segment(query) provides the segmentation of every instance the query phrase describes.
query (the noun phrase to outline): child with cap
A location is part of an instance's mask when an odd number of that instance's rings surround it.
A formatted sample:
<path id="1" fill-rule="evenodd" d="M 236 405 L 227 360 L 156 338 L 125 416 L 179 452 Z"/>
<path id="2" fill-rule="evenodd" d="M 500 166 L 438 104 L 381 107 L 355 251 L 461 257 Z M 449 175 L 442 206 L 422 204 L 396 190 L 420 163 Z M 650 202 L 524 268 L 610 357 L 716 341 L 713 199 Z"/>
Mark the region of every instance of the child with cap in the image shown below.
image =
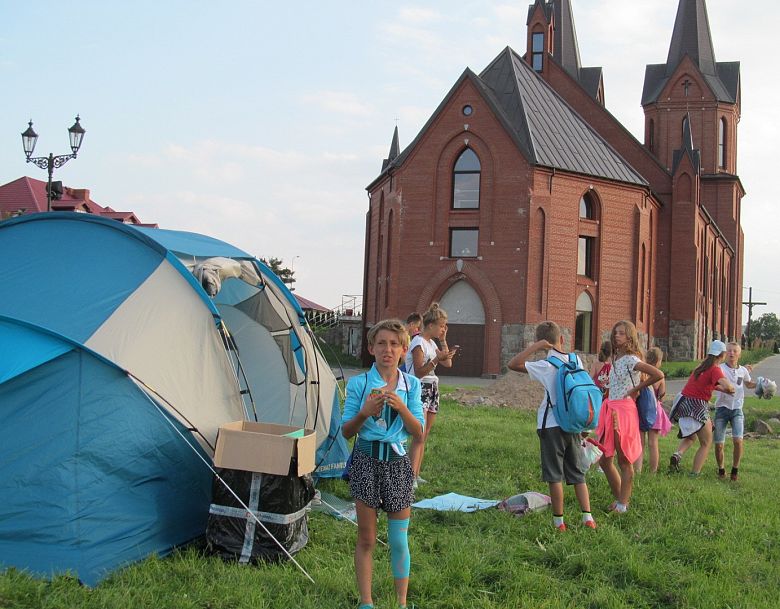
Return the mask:
<path id="1" fill-rule="evenodd" d="M 719 393 L 716 400 L 715 429 L 714 433 L 715 453 L 718 469 L 718 478 L 725 479 L 724 456 L 724 449 L 726 428 L 729 423 L 732 429 L 733 453 L 733 463 L 730 474 L 731 481 L 736 481 L 738 477 L 738 470 L 743 450 L 744 420 L 743 407 L 745 387 L 756 388 L 756 383 L 752 381 L 749 368 L 738 364 L 742 349 L 737 342 L 728 342 L 726 360 L 720 367 L 728 381 L 735 387 L 735 394 Z"/>
<path id="2" fill-rule="evenodd" d="M 725 343 L 715 339 L 711 344 L 707 356 L 692 373 L 683 389 L 674 402 L 670 416 L 670 420 L 679 424 L 678 436 L 681 440 L 675 453 L 670 457 L 669 472 L 678 472 L 682 456 L 688 448 L 693 445 L 694 438 L 698 438 L 700 445 L 694 457 L 691 476 L 698 476 L 706 460 L 712 440 L 712 425 L 709 415 L 709 402 L 714 390 L 734 395 L 735 387 L 729 382 L 720 366 L 725 359 L 727 349 Z"/>

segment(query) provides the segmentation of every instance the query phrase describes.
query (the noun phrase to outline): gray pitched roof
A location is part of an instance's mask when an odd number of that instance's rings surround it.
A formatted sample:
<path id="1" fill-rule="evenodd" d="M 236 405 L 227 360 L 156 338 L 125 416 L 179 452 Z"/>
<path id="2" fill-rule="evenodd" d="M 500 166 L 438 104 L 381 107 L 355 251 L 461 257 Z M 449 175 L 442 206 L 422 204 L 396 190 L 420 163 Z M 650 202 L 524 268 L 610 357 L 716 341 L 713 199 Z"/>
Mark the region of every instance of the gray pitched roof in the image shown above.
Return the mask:
<path id="1" fill-rule="evenodd" d="M 602 67 L 583 67 L 580 71 L 580 85 L 595 99 L 597 96 L 602 79 Z"/>
<path id="2" fill-rule="evenodd" d="M 469 79 L 481 93 L 520 151 L 531 164 L 634 184 L 647 185 L 647 181 L 635 170 L 572 109 L 515 51 L 507 46 L 479 76 L 467 68 L 415 139 L 392 161 L 383 170 L 369 188 L 387 171 L 402 164 L 465 79 Z"/>
<path id="3" fill-rule="evenodd" d="M 530 153 L 529 160 L 534 164 L 630 183 L 646 185 L 647 181 L 635 170 L 572 109 L 514 50 L 507 48 L 480 74 L 480 78 L 488 88 L 492 90 L 498 103 L 516 132 L 519 140 L 526 143 L 525 147 Z"/>
<path id="4" fill-rule="evenodd" d="M 674 70 L 686 54 L 696 63 L 703 75 L 716 75 L 714 53 L 705 1 L 701 0 L 680 0 L 667 59 L 667 65 L 666 76 L 671 76 Z"/>
<path id="5" fill-rule="evenodd" d="M 645 80 L 642 96 L 642 105 L 655 102 L 672 75 L 686 55 L 695 63 L 717 100 L 736 104 L 739 94 L 739 62 L 716 62 L 709 24 L 705 0 L 680 0 L 666 63 L 646 66 Z"/>

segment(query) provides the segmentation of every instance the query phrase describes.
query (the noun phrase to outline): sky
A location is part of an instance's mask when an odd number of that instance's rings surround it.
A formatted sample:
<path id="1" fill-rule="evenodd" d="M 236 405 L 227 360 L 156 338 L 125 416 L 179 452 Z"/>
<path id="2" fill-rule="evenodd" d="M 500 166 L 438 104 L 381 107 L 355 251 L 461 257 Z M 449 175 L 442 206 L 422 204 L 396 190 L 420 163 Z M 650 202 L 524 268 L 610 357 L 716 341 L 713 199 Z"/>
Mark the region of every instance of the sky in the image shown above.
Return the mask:
<path id="1" fill-rule="evenodd" d="M 507 46 L 524 53 L 528 0 L 517 2 L 484 0 L 393 2 L 363 0 L 278 2 L 237 0 L 226 3 L 174 0 L 31 2 L 0 0 L 0 185 L 25 175 L 45 181 L 47 172 L 25 162 L 20 135 L 31 118 L 40 137 L 34 156 L 69 153 L 67 130 L 78 113 L 86 133 L 79 156 L 55 171 L 54 179 L 74 188 L 89 188 L 93 201 L 120 211 L 134 211 L 141 220 L 167 228 L 204 233 L 229 242 L 258 257 L 276 257 L 295 272 L 297 293 L 330 308 L 362 292 L 365 215 L 369 206 L 365 188 L 379 173 L 397 124 L 402 149 L 411 142 L 465 68 L 480 72 Z M 743 198 L 742 223 L 745 236 L 744 301 L 752 285 L 754 300 L 769 303 L 754 308 L 754 319 L 767 311 L 780 314 L 780 285 L 773 274 L 780 247 L 780 216 L 773 201 L 774 155 L 779 134 L 776 105 L 780 95 L 773 44 L 780 19 L 780 2 L 756 0 L 748 5 L 734 0 L 707 0 L 716 61 L 741 61 L 742 117 L 738 127 L 738 173 L 748 194 Z M 571 0 L 583 66 L 603 66 L 607 109 L 641 140 L 644 120 L 640 102 L 646 64 L 665 62 L 679 0 Z"/>

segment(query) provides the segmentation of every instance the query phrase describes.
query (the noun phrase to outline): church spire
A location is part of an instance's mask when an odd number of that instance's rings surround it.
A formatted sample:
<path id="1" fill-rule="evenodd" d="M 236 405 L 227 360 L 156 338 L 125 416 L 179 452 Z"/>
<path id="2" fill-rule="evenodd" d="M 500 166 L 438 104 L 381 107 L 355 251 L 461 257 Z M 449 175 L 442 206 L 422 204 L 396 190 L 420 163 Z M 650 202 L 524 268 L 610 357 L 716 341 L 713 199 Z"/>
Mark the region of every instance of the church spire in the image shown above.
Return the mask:
<path id="1" fill-rule="evenodd" d="M 717 76 L 715 59 L 705 0 L 679 0 L 678 8 L 666 65 L 666 77 L 671 76 L 683 58 L 687 54 L 698 67 L 702 74 L 712 76 Z"/>
<path id="2" fill-rule="evenodd" d="M 396 124 L 394 131 L 389 152 L 388 158 L 384 159 L 382 166 L 382 172 L 389 165 L 399 156 L 400 152 L 398 130 L 398 128 Z"/>
<path id="3" fill-rule="evenodd" d="M 397 158 L 400 153 L 399 147 L 399 143 L 398 128 L 396 124 L 394 131 L 391 143 L 391 145 L 388 157 L 388 161 L 391 162 Z"/>
<path id="4" fill-rule="evenodd" d="M 573 15 L 569 0 L 554 0 L 553 5 L 554 17 L 554 49 L 553 54 L 564 69 L 574 78 L 579 81 L 581 64 Z"/>

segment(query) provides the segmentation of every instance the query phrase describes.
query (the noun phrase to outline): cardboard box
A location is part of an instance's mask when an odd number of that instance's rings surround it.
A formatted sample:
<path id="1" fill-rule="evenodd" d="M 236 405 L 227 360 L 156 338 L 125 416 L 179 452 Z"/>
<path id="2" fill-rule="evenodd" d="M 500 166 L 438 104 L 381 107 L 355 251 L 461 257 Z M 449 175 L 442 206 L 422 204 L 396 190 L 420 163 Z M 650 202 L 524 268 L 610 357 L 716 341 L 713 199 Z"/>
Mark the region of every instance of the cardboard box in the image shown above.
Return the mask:
<path id="1" fill-rule="evenodd" d="M 291 462 L 294 458 L 297 462 L 297 475 L 301 476 L 315 470 L 316 435 L 315 430 L 303 429 L 303 438 L 289 437 L 284 434 L 300 435 L 301 428 L 282 425 L 244 421 L 236 421 L 221 426 L 218 433 L 214 458 L 214 464 L 218 467 L 247 471 L 259 472 L 286 476 L 290 472 Z"/>

